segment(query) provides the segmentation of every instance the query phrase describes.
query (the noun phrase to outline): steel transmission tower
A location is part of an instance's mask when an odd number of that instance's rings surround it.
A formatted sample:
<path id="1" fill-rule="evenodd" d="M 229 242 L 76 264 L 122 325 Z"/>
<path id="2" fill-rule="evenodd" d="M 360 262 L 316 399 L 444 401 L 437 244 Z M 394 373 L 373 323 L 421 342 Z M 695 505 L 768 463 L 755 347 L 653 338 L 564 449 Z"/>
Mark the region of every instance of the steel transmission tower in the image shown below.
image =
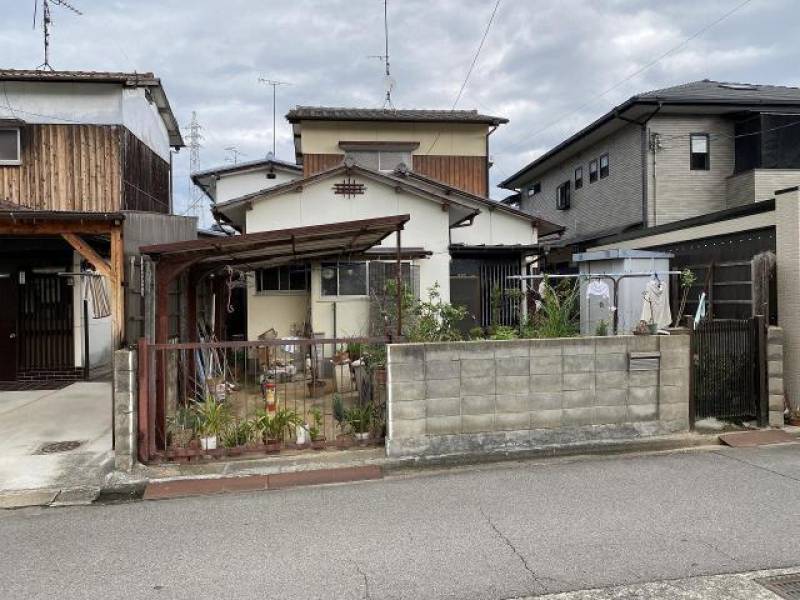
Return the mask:
<path id="1" fill-rule="evenodd" d="M 189 164 L 190 176 L 200 170 L 200 150 L 202 146 L 201 142 L 204 138 L 200 131 L 204 128 L 198 123 L 196 111 L 192 111 L 192 116 L 189 125 L 185 128 L 188 132 L 187 139 L 189 150 Z M 205 222 L 204 195 L 201 189 L 192 182 L 190 177 L 189 183 L 190 187 L 190 196 L 188 206 L 184 214 L 189 214 L 198 217 L 198 224 L 201 225 Z"/>

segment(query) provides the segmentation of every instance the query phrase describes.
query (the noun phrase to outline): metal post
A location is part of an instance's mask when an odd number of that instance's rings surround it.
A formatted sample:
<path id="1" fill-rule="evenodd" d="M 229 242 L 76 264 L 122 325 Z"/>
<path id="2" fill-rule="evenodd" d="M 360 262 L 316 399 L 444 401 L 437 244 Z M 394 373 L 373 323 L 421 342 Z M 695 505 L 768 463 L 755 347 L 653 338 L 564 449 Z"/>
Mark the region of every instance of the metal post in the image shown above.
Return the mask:
<path id="1" fill-rule="evenodd" d="M 397 231 L 396 260 L 396 278 L 397 300 L 397 335 L 399 339 L 402 335 L 402 310 L 403 298 L 401 264 L 401 236 L 402 226 L 398 226 Z"/>
<path id="2" fill-rule="evenodd" d="M 90 376 L 89 338 L 89 331 L 88 302 L 85 298 L 83 301 L 83 322 L 84 362 L 84 379 L 88 381 Z"/>
<path id="3" fill-rule="evenodd" d="M 148 462 L 150 457 L 150 443 L 153 433 L 150 428 L 150 416 L 149 393 L 150 389 L 149 382 L 149 367 L 148 344 L 146 338 L 142 337 L 138 341 L 138 420 L 138 433 L 137 437 L 138 443 L 138 456 L 140 461 L 144 463 Z"/>
<path id="4" fill-rule="evenodd" d="M 757 347 L 757 359 L 759 391 L 758 398 L 758 426 L 763 428 L 769 424 L 769 396 L 768 383 L 767 360 L 767 323 L 764 315 L 756 315 L 753 320 L 756 335 Z"/>

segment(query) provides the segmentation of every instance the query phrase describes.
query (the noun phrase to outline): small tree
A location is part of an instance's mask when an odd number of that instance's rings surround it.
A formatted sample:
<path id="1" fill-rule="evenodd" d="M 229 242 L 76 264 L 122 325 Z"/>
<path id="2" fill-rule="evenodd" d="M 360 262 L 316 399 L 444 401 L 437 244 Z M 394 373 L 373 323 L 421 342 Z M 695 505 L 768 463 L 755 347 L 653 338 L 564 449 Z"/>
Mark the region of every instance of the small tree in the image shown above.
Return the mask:
<path id="1" fill-rule="evenodd" d="M 455 306 L 442 300 L 439 283 L 437 281 L 428 291 L 428 301 L 417 301 L 414 311 L 414 322 L 409 334 L 409 340 L 419 342 L 456 341 L 463 339 L 457 324 L 467 316 L 467 309 L 462 306 Z"/>

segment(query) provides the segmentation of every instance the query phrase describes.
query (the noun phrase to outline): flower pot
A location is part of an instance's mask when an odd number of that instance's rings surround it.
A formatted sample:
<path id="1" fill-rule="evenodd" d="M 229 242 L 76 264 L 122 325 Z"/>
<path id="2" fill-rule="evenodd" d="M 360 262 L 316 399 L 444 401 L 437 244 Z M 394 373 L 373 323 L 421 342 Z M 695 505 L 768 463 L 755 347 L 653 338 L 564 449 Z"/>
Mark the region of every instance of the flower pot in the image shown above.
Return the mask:
<path id="1" fill-rule="evenodd" d="M 652 335 L 654 335 L 658 333 L 658 324 L 654 323 L 650 323 L 646 326 L 648 327 L 648 332 Z"/>
<path id="2" fill-rule="evenodd" d="M 311 441 L 311 448 L 318 451 L 320 450 L 324 450 L 326 446 L 326 439 L 323 437 Z"/>
<path id="3" fill-rule="evenodd" d="M 377 386 L 381 386 L 386 385 L 387 373 L 385 368 L 374 369 L 374 381 Z"/>
<path id="4" fill-rule="evenodd" d="M 281 448 L 281 443 L 277 440 L 267 440 L 265 447 L 265 453 L 278 453 Z"/>
<path id="5" fill-rule="evenodd" d="M 353 437 L 346 434 L 341 435 L 337 436 L 336 443 L 337 447 L 344 449 L 349 448 L 353 446 Z"/>
<path id="6" fill-rule="evenodd" d="M 217 446 L 217 437 L 215 434 L 214 436 L 200 437 L 200 445 L 201 449 L 206 451 L 211 450 L 216 450 Z"/>
<path id="7" fill-rule="evenodd" d="M 370 436 L 369 432 L 364 432 L 360 433 L 355 433 L 354 436 L 357 441 L 362 442 L 368 440 Z"/>

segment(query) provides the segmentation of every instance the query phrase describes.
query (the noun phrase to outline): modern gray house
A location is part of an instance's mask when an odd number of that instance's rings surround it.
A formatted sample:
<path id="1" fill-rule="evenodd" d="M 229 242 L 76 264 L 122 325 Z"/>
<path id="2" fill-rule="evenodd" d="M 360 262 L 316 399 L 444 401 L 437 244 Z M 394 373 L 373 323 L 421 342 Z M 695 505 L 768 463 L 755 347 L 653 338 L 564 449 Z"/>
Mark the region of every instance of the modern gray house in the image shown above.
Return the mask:
<path id="1" fill-rule="evenodd" d="M 518 193 L 521 210 L 566 227 L 561 245 L 573 247 L 634 230 L 657 227 L 775 197 L 773 191 L 800 184 L 800 88 L 732 83 L 704 80 L 635 95 L 529 164 L 499 185 Z"/>

